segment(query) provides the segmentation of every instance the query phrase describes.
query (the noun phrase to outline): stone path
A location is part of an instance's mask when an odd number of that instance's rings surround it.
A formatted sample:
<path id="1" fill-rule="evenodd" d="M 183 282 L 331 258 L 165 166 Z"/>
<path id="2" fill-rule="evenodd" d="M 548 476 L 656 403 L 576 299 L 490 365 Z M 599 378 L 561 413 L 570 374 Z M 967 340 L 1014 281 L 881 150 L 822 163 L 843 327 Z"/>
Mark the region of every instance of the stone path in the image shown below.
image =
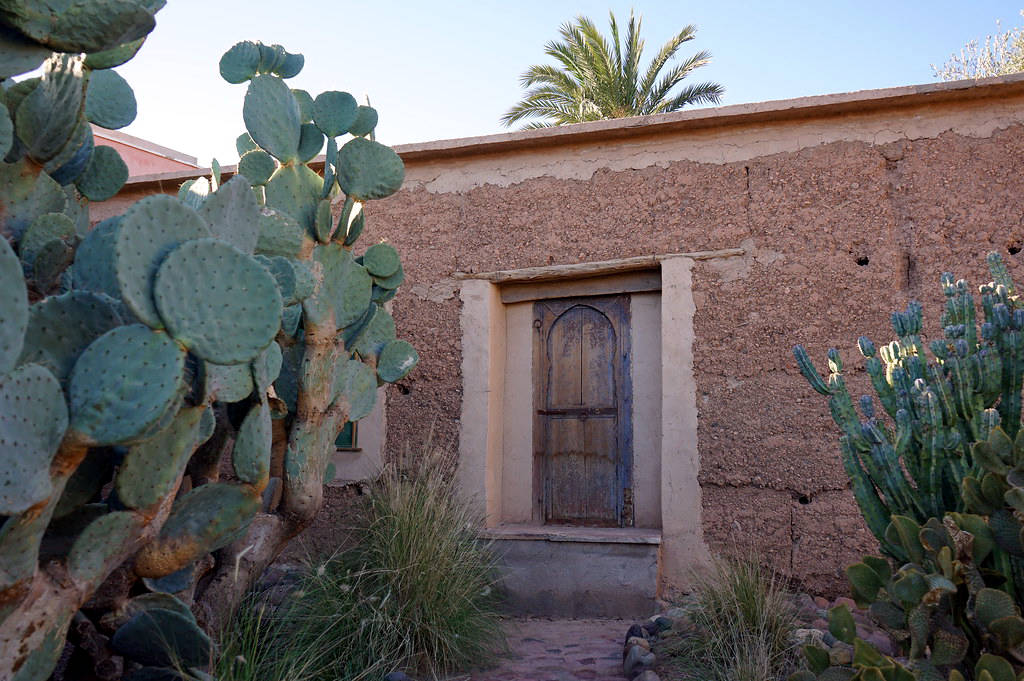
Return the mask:
<path id="1" fill-rule="evenodd" d="M 472 681 L 624 681 L 622 669 L 622 649 L 625 633 L 632 622 L 625 620 L 556 620 L 536 618 L 509 619 L 506 630 L 511 653 L 497 667 L 460 677 Z"/>

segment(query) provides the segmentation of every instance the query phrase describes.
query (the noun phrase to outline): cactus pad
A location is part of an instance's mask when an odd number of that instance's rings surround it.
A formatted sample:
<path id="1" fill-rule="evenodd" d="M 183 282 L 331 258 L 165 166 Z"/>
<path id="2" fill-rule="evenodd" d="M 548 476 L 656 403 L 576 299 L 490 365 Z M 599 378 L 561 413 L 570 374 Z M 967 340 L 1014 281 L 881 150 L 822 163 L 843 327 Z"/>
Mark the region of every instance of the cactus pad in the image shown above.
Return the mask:
<path id="1" fill-rule="evenodd" d="M 32 262 L 32 278 L 34 289 L 41 291 L 50 291 L 58 282 L 61 276 L 70 265 L 74 257 L 74 250 L 70 245 L 58 239 L 54 239 L 45 243 Z"/>
<path id="2" fill-rule="evenodd" d="M 260 53 L 259 73 L 268 73 L 273 72 L 276 68 L 284 59 L 287 53 L 281 45 L 267 45 L 261 42 L 256 42 Z"/>
<path id="3" fill-rule="evenodd" d="M 415 367 L 419 360 L 417 352 L 407 341 L 401 340 L 390 341 L 381 351 L 377 363 L 377 372 L 382 381 L 393 383 L 403 378 Z"/>
<path id="4" fill-rule="evenodd" d="M 4 18 L 29 37 L 55 51 L 76 53 L 100 51 L 112 48 L 123 42 L 136 40 L 147 35 L 155 26 L 154 13 L 164 6 L 164 0 L 150 0 L 143 2 L 135 0 L 101 0 L 96 2 L 70 2 L 53 3 L 25 2 L 5 3 Z"/>
<path id="5" fill-rule="evenodd" d="M 12 515 L 23 511 L 48 497 L 51 493 L 50 464 L 62 440 L 68 421 L 67 411 L 60 385 L 50 372 L 38 365 L 29 364 L 20 367 L 0 379 L 0 515 Z"/>
<path id="6" fill-rule="evenodd" d="M 327 91 L 317 96 L 313 103 L 312 113 L 315 124 L 327 137 L 337 137 L 346 133 L 356 120 L 358 105 L 354 97 L 347 92 Z"/>
<path id="7" fill-rule="evenodd" d="M 315 243 L 308 232 L 292 217 L 282 212 L 264 209 L 261 213 L 259 220 L 260 232 L 256 248 L 257 253 L 268 256 L 302 257 L 307 256 L 311 253 Z"/>
<path id="8" fill-rule="evenodd" d="M 259 75 L 252 79 L 248 87 L 243 106 L 243 118 L 247 130 L 254 141 L 265 150 L 284 163 L 297 159 L 300 137 L 301 116 L 298 104 L 287 85 L 279 78 L 271 75 Z"/>
<path id="9" fill-rule="evenodd" d="M 120 289 L 117 279 L 114 258 L 114 245 L 121 218 L 117 216 L 98 223 L 84 238 L 77 249 L 73 267 L 75 288 L 87 290 L 120 299 Z"/>
<path id="10" fill-rule="evenodd" d="M 70 218 L 61 213 L 49 213 L 37 217 L 25 232 L 19 244 L 19 258 L 27 265 L 31 265 L 41 250 L 52 240 L 57 240 L 72 244 L 77 241 L 77 234 L 73 223 Z"/>
<path id="11" fill-rule="evenodd" d="M 260 149 L 255 149 L 242 154 L 238 164 L 238 172 L 244 176 L 252 185 L 264 185 L 269 179 L 277 168 L 277 164 L 271 155 Z"/>
<path id="12" fill-rule="evenodd" d="M 92 155 L 85 169 L 77 179 L 75 185 L 82 195 L 91 200 L 97 202 L 105 201 L 118 193 L 127 180 L 129 173 L 127 166 L 116 150 L 108 146 L 97 146 L 93 151 Z"/>
<path id="13" fill-rule="evenodd" d="M 29 319 L 29 312 L 27 290 L 23 277 L 21 265 L 6 239 L 0 238 L 0 377 L 13 369 L 22 351 L 25 334 Z"/>
<path id="14" fill-rule="evenodd" d="M 198 211 L 201 207 L 211 192 L 211 184 L 208 178 L 204 177 L 191 179 L 183 183 L 179 189 L 177 196 L 181 201 L 194 210 Z"/>
<path id="15" fill-rule="evenodd" d="M 17 241 L 36 217 L 48 213 L 59 213 L 64 211 L 67 201 L 61 186 L 45 173 L 40 173 L 30 165 L 29 161 L 24 160 L 11 164 L 0 162 L 0 235 Z"/>
<path id="16" fill-rule="evenodd" d="M 367 249 L 363 256 L 363 264 L 374 278 L 385 279 L 395 274 L 400 266 L 400 260 L 397 251 L 390 245 L 386 243 L 378 243 Z"/>
<path id="17" fill-rule="evenodd" d="M 147 440 L 132 447 L 125 457 L 119 469 L 115 482 L 118 498 L 128 508 L 147 509 L 174 492 L 185 465 L 195 449 L 197 430 L 206 407 L 187 407 L 180 410 L 169 426 Z"/>
<path id="18" fill-rule="evenodd" d="M 236 139 L 235 145 L 237 153 L 241 156 L 251 151 L 258 150 L 259 147 L 247 132 L 242 132 Z"/>
<path id="19" fill-rule="evenodd" d="M 282 78 L 291 78 L 298 74 L 304 66 L 304 56 L 300 54 L 285 53 L 284 57 L 280 62 L 276 64 L 274 72 Z"/>
<path id="20" fill-rule="evenodd" d="M 260 51 L 256 43 L 249 41 L 243 41 L 232 46 L 221 58 L 219 64 L 219 71 L 221 75 L 228 83 L 237 84 L 244 82 L 255 76 L 260 65 Z"/>
<path id="21" fill-rule="evenodd" d="M 294 260 L 280 256 L 256 256 L 257 260 L 270 272 L 275 279 L 283 301 L 283 305 L 291 305 L 299 302 L 307 297 L 312 293 L 314 286 L 313 275 L 302 261 Z"/>
<path id="22" fill-rule="evenodd" d="M 295 336 L 298 330 L 299 324 L 301 320 L 302 310 L 301 305 L 293 305 L 284 307 L 282 314 L 282 331 L 289 336 Z"/>
<path id="23" fill-rule="evenodd" d="M 76 132 L 59 154 L 44 165 L 44 170 L 56 181 L 62 185 L 68 185 L 78 179 L 87 167 L 95 147 L 95 141 L 89 122 L 82 119 Z"/>
<path id="24" fill-rule="evenodd" d="M 368 135 L 373 132 L 378 122 L 378 113 L 374 108 L 367 105 L 359 105 L 357 112 L 356 119 L 349 128 L 349 133 L 357 137 L 362 137 Z"/>
<path id="25" fill-rule="evenodd" d="M 331 234 L 333 226 L 333 218 L 331 210 L 331 202 L 329 198 L 324 198 L 319 202 L 316 213 L 314 228 L 314 232 L 317 239 L 320 243 L 329 243 Z"/>
<path id="26" fill-rule="evenodd" d="M 158 592 L 154 593 L 145 593 L 135 597 L 128 601 L 124 608 L 125 614 L 131 617 L 139 613 L 157 609 L 161 609 L 176 612 L 192 622 L 196 622 L 195 617 L 187 605 L 168 592 Z"/>
<path id="27" fill-rule="evenodd" d="M 89 344 L 108 331 L 125 323 L 120 314 L 119 305 L 105 295 L 76 290 L 57 296 L 48 297 L 31 306 L 28 327 L 25 335 L 26 343 L 19 363 L 36 363 L 44 366 L 62 383 L 66 381 L 77 359 Z"/>
<path id="28" fill-rule="evenodd" d="M 300 130 L 300 140 L 297 154 L 299 163 L 306 163 L 314 158 L 324 146 L 324 135 L 313 123 L 303 123 Z"/>
<path id="29" fill-rule="evenodd" d="M 337 244 L 333 243 L 316 248 L 314 255 L 315 259 L 321 265 L 320 280 L 316 291 L 304 301 L 303 308 L 306 315 L 311 321 L 320 324 L 333 314 L 335 328 L 342 328 L 359 320 L 363 315 L 370 301 L 372 283 L 369 275 L 364 268 L 353 260 L 350 252 Z"/>
<path id="30" fill-rule="evenodd" d="M 136 573 L 144 577 L 159 577 L 174 572 L 209 552 L 221 547 L 249 523 L 260 506 L 260 496 L 249 486 L 224 483 L 208 483 L 192 490 L 178 499 L 157 538 L 141 550 L 136 559 Z"/>
<path id="31" fill-rule="evenodd" d="M 142 518 L 134 513 L 126 511 L 119 511 L 103 515 L 90 523 L 76 540 L 68 556 L 67 565 L 69 576 L 76 581 L 91 581 L 101 577 L 111 566 L 107 563 L 120 556 L 125 546 L 129 545 L 134 534 L 142 528 Z"/>
<path id="32" fill-rule="evenodd" d="M 400 157 L 391 148 L 371 140 L 358 137 L 343 145 L 337 154 L 337 171 L 338 183 L 347 195 L 358 200 L 369 200 L 385 198 L 396 192 L 401 186 L 404 179 L 404 165 Z"/>
<path id="33" fill-rule="evenodd" d="M 272 342 L 268 347 L 252 364 L 252 373 L 256 388 L 261 394 L 265 393 L 269 387 L 277 378 L 280 373 L 282 365 L 282 352 L 277 342 Z"/>
<path id="34" fill-rule="evenodd" d="M 372 291 L 371 299 L 376 303 L 380 305 L 383 305 L 395 297 L 398 292 L 394 289 L 388 289 L 382 288 L 375 284 L 374 285 Z"/>
<path id="35" fill-rule="evenodd" d="M 197 563 L 191 563 L 177 571 L 162 577 L 148 578 L 143 578 L 143 582 L 148 589 L 155 593 L 163 595 L 170 595 L 184 591 L 190 587 L 196 574 Z"/>
<path id="36" fill-rule="evenodd" d="M 119 66 L 133 58 L 141 48 L 145 41 L 145 36 L 136 40 L 124 43 L 116 47 L 106 50 L 91 53 L 86 56 L 85 65 L 91 69 L 96 70 L 113 68 Z"/>
<path id="37" fill-rule="evenodd" d="M 372 368 L 356 360 L 344 360 L 336 375 L 335 387 L 339 393 L 343 393 L 349 404 L 348 420 L 353 421 L 361 419 L 369 415 L 373 409 L 376 399 L 378 386 L 376 376 Z"/>
<path id="38" fill-rule="evenodd" d="M 51 51 L 6 26 L 0 26 L 0 79 L 4 79 L 33 71 L 50 55 Z"/>
<path id="39" fill-rule="evenodd" d="M 154 608 L 138 613 L 116 631 L 111 639 L 111 646 L 118 653 L 140 664 L 174 668 L 175 664 L 186 667 L 207 666 L 212 650 L 212 644 L 208 636 L 199 628 L 195 622 L 177 611 Z"/>
<path id="40" fill-rule="evenodd" d="M 48 632 L 36 648 L 27 654 L 11 681 L 45 681 L 50 678 L 64 648 L 65 634 L 65 625 L 55 627 Z"/>
<path id="41" fill-rule="evenodd" d="M 292 89 L 291 91 L 299 107 L 300 115 L 300 119 L 303 124 L 313 122 L 313 107 L 314 101 L 310 94 L 305 90 L 299 89 Z"/>
<path id="42" fill-rule="evenodd" d="M 186 352 L 164 333 L 155 332 L 140 324 L 114 328 L 89 345 L 78 359 L 70 375 L 69 396 L 72 429 L 92 444 L 118 444 L 130 442 L 161 421 L 169 410 L 175 409 L 183 389 L 182 379 Z"/>
<path id="43" fill-rule="evenodd" d="M 232 462 L 235 474 L 238 479 L 262 489 L 268 479 L 272 439 L 270 409 L 264 400 L 252 407 L 239 428 L 232 456 Z"/>
<path id="44" fill-rule="evenodd" d="M 254 387 L 250 368 L 247 364 L 219 365 L 206 362 L 204 366 L 204 378 L 205 384 L 204 393 L 208 399 L 229 403 L 239 401 L 249 396 L 252 392 Z"/>
<path id="45" fill-rule="evenodd" d="M 64 54 L 52 56 L 44 65 L 44 73 L 39 83 L 18 105 L 15 117 L 15 128 L 18 139 L 33 160 L 43 163 L 55 157 L 73 135 L 79 123 L 83 93 L 81 85 L 83 74 L 81 57 Z"/>
<path id="46" fill-rule="evenodd" d="M 282 304 L 281 297 L 273 277 L 257 262 L 226 243 L 215 239 L 200 239 L 183 244 L 169 254 L 159 268 L 154 289 L 156 305 L 172 336 L 204 360 L 220 364 L 232 364 L 251 361 L 272 341 L 280 326 Z"/>
<path id="47" fill-rule="evenodd" d="M 131 87 L 118 73 L 112 70 L 98 70 L 91 73 L 86 94 L 85 111 L 86 118 L 91 122 L 101 127 L 113 130 L 122 128 L 133 122 L 137 114 L 137 103 Z"/>
<path id="48" fill-rule="evenodd" d="M 268 207 L 286 213 L 299 222 L 310 234 L 314 234 L 314 225 L 322 187 L 322 179 L 313 171 L 305 165 L 281 166 L 266 184 L 266 202 Z"/>
<path id="49" fill-rule="evenodd" d="M 179 200 L 164 194 L 143 198 L 124 214 L 115 242 L 116 271 L 122 298 L 140 320 L 154 328 L 160 328 L 164 325 L 153 301 L 153 287 L 158 268 L 169 252 L 184 242 L 209 236 L 209 230 L 199 215 Z M 196 280 L 184 284 L 196 284 Z"/>
<path id="50" fill-rule="evenodd" d="M 347 230 L 344 234 L 343 242 L 345 246 L 349 246 L 353 245 L 360 235 L 365 227 L 365 214 L 360 211 L 351 221 L 347 226 Z M 339 226 L 338 234 L 335 235 L 340 237 L 341 231 Z"/>
<path id="51" fill-rule="evenodd" d="M 325 154 L 324 170 L 322 188 L 320 196 L 323 200 L 333 195 L 336 184 L 335 179 L 335 170 L 334 166 L 337 156 L 337 143 L 336 139 L 328 136 Z"/>
<path id="52" fill-rule="evenodd" d="M 374 277 L 374 284 L 380 288 L 393 291 L 399 287 L 404 281 L 404 271 L 400 263 L 399 266 L 395 273 L 387 277 Z"/>
<path id="53" fill-rule="evenodd" d="M 259 224 L 260 210 L 246 177 L 235 176 L 218 188 L 216 192 L 210 195 L 199 210 L 200 215 L 208 225 L 213 236 L 232 245 L 244 253 L 250 254 L 254 252 L 259 234 Z"/>
<path id="54" fill-rule="evenodd" d="M 391 341 L 395 340 L 396 334 L 395 324 L 390 314 L 379 305 L 373 304 L 371 308 L 372 314 L 365 328 L 352 343 L 346 343 L 346 347 L 356 351 L 362 358 L 377 358 L 383 350 Z"/>
<path id="55" fill-rule="evenodd" d="M 6 107 L 0 106 L 0 158 L 7 155 L 12 146 L 14 138 L 14 132 L 13 123 Z"/>

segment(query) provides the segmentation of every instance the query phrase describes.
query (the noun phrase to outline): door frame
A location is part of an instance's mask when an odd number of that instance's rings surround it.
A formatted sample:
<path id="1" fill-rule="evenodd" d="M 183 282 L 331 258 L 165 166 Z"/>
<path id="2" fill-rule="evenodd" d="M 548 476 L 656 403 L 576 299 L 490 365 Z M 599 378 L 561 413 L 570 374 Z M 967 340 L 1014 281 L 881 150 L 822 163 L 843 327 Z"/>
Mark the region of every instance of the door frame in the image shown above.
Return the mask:
<path id="1" fill-rule="evenodd" d="M 532 487 L 534 491 L 533 522 L 545 524 L 550 501 L 549 493 L 548 458 L 545 451 L 547 420 L 537 413 L 545 403 L 546 372 L 547 368 L 545 334 L 563 313 L 578 305 L 590 306 L 611 320 L 616 336 L 616 356 L 618 360 L 616 369 L 618 418 L 616 431 L 619 449 L 616 465 L 615 515 L 617 528 L 634 526 L 633 495 L 632 377 L 630 296 L 627 292 L 613 295 L 574 296 L 569 298 L 552 298 L 534 301 L 533 310 L 533 396 L 531 409 L 534 453 Z M 546 320 L 542 308 L 551 315 L 550 321 Z"/>

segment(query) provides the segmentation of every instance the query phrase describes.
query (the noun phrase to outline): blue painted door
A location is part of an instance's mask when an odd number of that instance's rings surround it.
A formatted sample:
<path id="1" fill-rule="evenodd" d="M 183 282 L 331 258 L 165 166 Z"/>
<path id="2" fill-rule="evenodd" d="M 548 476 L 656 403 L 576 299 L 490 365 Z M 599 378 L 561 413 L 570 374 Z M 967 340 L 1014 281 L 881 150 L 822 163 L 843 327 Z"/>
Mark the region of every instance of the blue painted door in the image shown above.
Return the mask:
<path id="1" fill-rule="evenodd" d="M 630 388 L 629 377 L 629 309 L 627 296 L 606 296 L 587 298 L 549 300 L 535 303 L 537 373 L 535 377 L 535 443 L 540 485 L 543 490 L 543 518 L 546 523 L 616 526 L 632 525 Z"/>

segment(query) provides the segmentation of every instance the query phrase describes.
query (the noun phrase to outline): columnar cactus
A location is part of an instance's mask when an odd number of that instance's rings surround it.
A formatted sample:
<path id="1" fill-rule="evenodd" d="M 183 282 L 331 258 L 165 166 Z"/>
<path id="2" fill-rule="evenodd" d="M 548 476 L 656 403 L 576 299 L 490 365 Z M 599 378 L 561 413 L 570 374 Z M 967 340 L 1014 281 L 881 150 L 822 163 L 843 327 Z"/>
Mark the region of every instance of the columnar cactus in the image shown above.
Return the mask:
<path id="1" fill-rule="evenodd" d="M 829 630 L 838 638 L 854 645 L 852 666 L 830 666 L 826 652 L 809 645 L 805 651 L 809 668 L 794 675 L 790 681 L 821 679 L 916 679 L 996 681 L 1019 679 L 1024 672 L 1024 430 L 1021 426 L 1021 393 L 1024 364 L 1024 307 L 998 254 L 987 258 L 994 281 L 980 289 L 984 320 L 978 328 L 973 300 L 964 282 L 942 275 L 947 304 L 943 318 L 944 338 L 929 344 L 936 361 L 928 364 L 920 336 L 921 308 L 912 302 L 906 313 L 893 314 L 893 325 L 900 339 L 881 349 L 879 361 L 869 340 L 859 339 L 868 374 L 891 423 L 877 419 L 869 396 L 861 398 L 862 421 L 858 419 L 843 380 L 841 360 L 835 350 L 829 351 L 830 374 L 827 385 L 816 372 L 801 347 L 794 348 L 801 371 L 816 390 L 828 395 L 833 417 L 844 433 L 840 439 L 844 463 L 864 516 L 892 562 L 872 556 L 846 569 L 855 600 L 893 639 L 900 653 L 899 659 L 881 655 L 872 645 L 855 637 L 852 617 L 842 608 L 834 610 Z"/>
<path id="2" fill-rule="evenodd" d="M 113 149 L 94 146 L 88 123 L 123 125 L 135 114 L 131 89 L 109 69 L 133 56 L 162 0 L 77 3 L 60 12 L 49 3 L 24 0 L 0 5 L 1 40 L 16 46 L 0 62 L 5 78 L 45 64 L 42 77 L 6 86 L 0 114 L 0 234 L 0 422 L 0 679 L 46 680 L 58 659 L 69 626 L 86 600 L 105 614 L 89 624 L 109 636 L 112 653 L 134 665 L 136 679 L 165 678 L 171 664 L 201 679 L 212 645 L 188 606 L 196 598 L 213 608 L 197 610 L 211 623 L 318 511 L 334 439 L 346 421 L 363 417 L 372 409 L 379 384 L 401 380 L 419 361 L 410 344 L 395 339 L 395 324 L 383 306 L 404 279 L 397 255 L 387 243 L 372 246 L 358 258 L 352 249 L 365 221 L 360 205 L 398 190 L 405 172 L 395 152 L 371 139 L 377 112 L 336 91 L 313 98 L 283 82 L 301 70 L 304 58 L 276 46 L 240 42 L 222 58 L 221 73 L 231 82 L 249 82 L 243 113 L 247 128 L 240 174 L 187 184 L 179 197 L 151 196 L 89 230 L 87 199 L 102 200 L 117 192 L 128 173 Z M 328 160 L 323 178 L 307 165 L 327 140 Z M 221 455 L 228 457 L 232 474 L 221 480 Z M 338 150 L 336 138 L 346 133 L 355 136 Z"/>
<path id="3" fill-rule="evenodd" d="M 987 439 L 993 426 L 999 422 L 1012 439 L 1021 428 L 1021 390 L 1024 379 L 1024 307 L 1018 299 L 998 253 L 988 256 L 994 281 L 980 289 L 984 321 L 978 326 L 974 299 L 965 280 L 954 281 L 951 273 L 941 276 L 947 306 L 942 318 L 944 337 L 929 343 L 934 360 L 930 362 L 921 336 L 922 307 L 912 301 L 905 312 L 893 312 L 892 323 L 898 339 L 877 349 L 865 336 L 857 342 L 873 387 L 888 419 L 880 418 L 870 395 L 859 398 L 860 419 L 844 380 L 842 359 L 834 348 L 827 353 L 830 373 L 826 382 L 818 373 L 801 345 L 793 349 L 800 371 L 816 391 L 828 397 L 831 414 L 842 433 L 839 440 L 843 463 L 862 514 L 886 553 L 899 560 L 907 559 L 900 547 L 885 536 L 891 515 L 903 515 L 923 524 L 929 517 L 942 518 L 947 511 L 963 511 L 961 487 L 964 476 L 981 471 L 970 450 L 974 443 Z"/>

